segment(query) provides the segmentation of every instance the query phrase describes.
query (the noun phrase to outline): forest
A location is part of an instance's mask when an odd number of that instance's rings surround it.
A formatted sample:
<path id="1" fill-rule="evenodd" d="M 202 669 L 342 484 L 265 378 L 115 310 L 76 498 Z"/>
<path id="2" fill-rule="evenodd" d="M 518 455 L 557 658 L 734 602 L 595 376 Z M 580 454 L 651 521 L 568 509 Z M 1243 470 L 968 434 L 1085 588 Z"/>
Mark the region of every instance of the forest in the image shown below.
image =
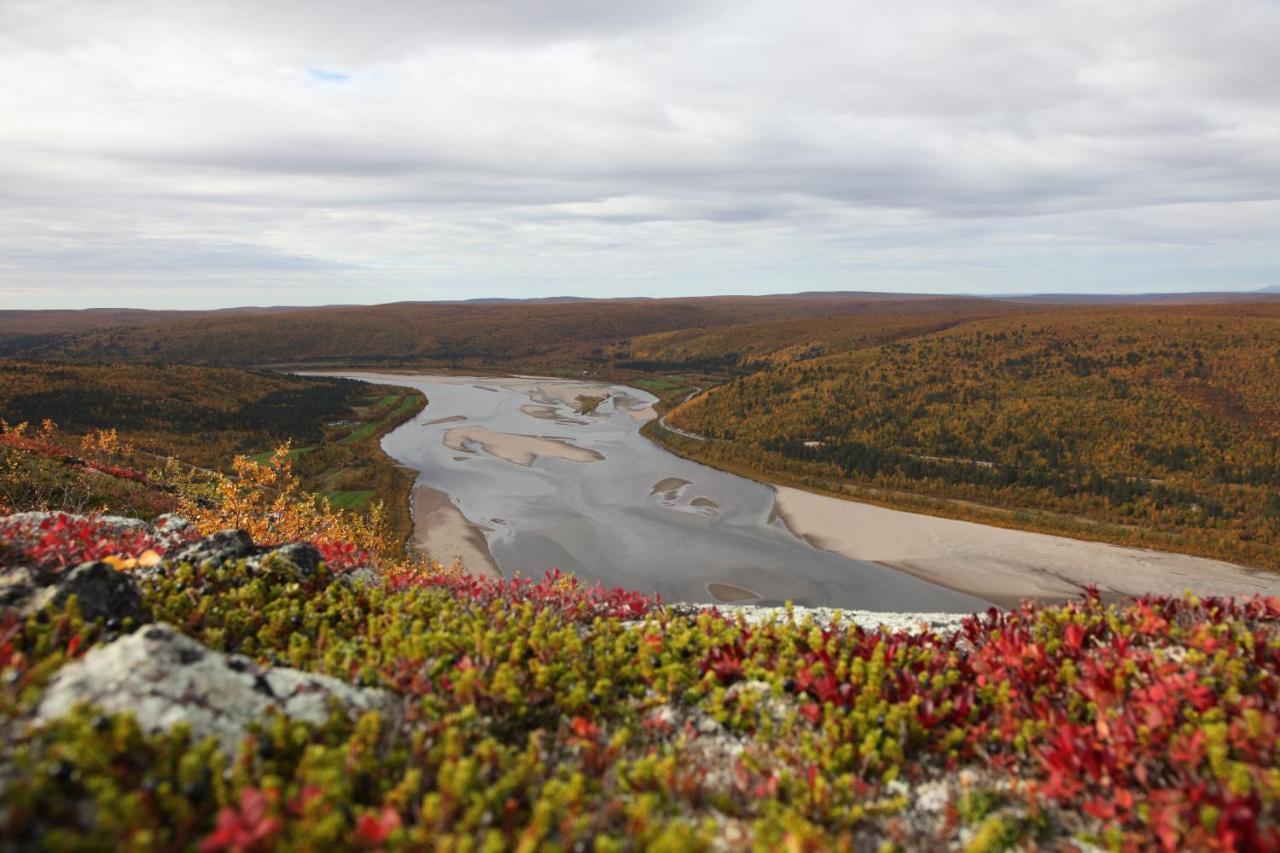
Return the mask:
<path id="1" fill-rule="evenodd" d="M 711 439 L 704 443 L 678 441 L 685 454 L 844 493 L 849 485 L 872 490 L 881 502 L 892 504 L 898 491 L 1009 509 L 1047 511 L 1065 517 L 1077 533 L 1124 542 L 1137 542 L 1275 568 L 1280 539 L 1280 311 L 1275 307 L 1187 307 L 1059 311 L 968 322 L 947 330 L 821 358 L 781 364 L 727 382 L 679 406 L 669 415 L 673 425 Z M 1034 527 L 1044 520 L 1023 514 L 1009 521 Z M 966 515 L 965 505 L 952 503 L 951 513 Z"/>
<path id="2" fill-rule="evenodd" d="M 526 303 L 404 303 L 396 305 L 213 312 L 52 313 L 20 335 L 14 312 L 0 315 L 0 349 L 37 359 L 0 368 L 0 415 L 11 423 L 50 417 L 72 431 L 115 425 L 141 448 L 164 448 L 199 466 L 225 466 L 235 453 L 263 453 L 284 437 L 294 440 L 295 463 L 309 486 L 343 506 L 362 508 L 378 498 L 391 498 L 401 529 L 408 529 L 407 487 L 368 437 L 409 401 L 388 388 L 371 397 L 340 382 L 283 376 L 260 368 L 293 365 L 584 375 L 646 387 L 659 395 L 673 425 L 711 440 L 699 443 L 649 425 L 645 431 L 674 451 L 742 473 L 901 508 L 1279 568 L 1280 300 L 1145 303 L 1084 306 L 1002 299 L 894 297 L 854 294 Z"/>
<path id="3" fill-rule="evenodd" d="M 160 364 L 174 363 L 247 366 L 350 365 L 381 368 L 402 366 L 526 370 L 604 369 L 625 359 L 653 360 L 641 351 L 626 355 L 629 342 L 655 333 L 683 330 L 705 331 L 746 324 L 791 320 L 820 322 L 845 317 L 856 323 L 889 318 L 986 314 L 1011 309 L 1000 303 L 975 298 L 893 299 L 863 293 L 836 296 L 710 297 L 706 298 L 610 300 L 555 303 L 424 303 L 193 313 L 158 312 L 161 316 L 91 313 L 76 317 L 54 312 L 0 313 L 0 357 L 91 363 L 102 361 Z"/>
<path id="4" fill-rule="evenodd" d="M 419 392 L 347 380 L 218 367 L 106 364 L 84 365 L 0 360 L 0 418 L 7 426 L 6 436 L 27 423 L 26 435 L 53 431 L 44 436 L 44 444 L 77 447 L 88 437 L 108 429 L 120 442 L 109 461 L 141 472 L 159 467 L 171 458 L 194 470 L 229 471 L 238 455 L 264 459 L 280 444 L 292 443 L 291 460 L 304 486 L 342 507 L 361 511 L 385 501 L 391 526 L 402 537 L 409 533 L 408 494 L 413 479 L 382 452 L 378 439 L 426 405 Z"/>

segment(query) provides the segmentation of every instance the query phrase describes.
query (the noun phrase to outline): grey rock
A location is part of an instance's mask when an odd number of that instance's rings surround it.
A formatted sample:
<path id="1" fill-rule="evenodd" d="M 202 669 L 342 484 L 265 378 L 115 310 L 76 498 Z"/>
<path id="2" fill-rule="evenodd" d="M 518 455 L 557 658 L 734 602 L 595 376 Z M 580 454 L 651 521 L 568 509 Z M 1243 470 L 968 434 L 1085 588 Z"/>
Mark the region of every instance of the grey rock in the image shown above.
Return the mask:
<path id="1" fill-rule="evenodd" d="M 152 537 L 164 551 L 171 551 L 191 541 L 196 531 L 195 525 L 186 518 L 173 514 L 166 513 L 153 520 L 150 530 Z"/>
<path id="2" fill-rule="evenodd" d="M 884 612 L 797 606 L 791 609 L 797 624 L 809 616 L 820 624 L 829 624 L 838 617 L 842 626 L 857 625 L 866 630 L 874 631 L 883 628 L 891 632 L 921 633 L 928 630 L 942 635 L 958 632 L 969 615 L 944 613 Z M 788 619 L 786 607 L 746 605 L 718 604 L 713 607 L 732 620 L 741 615 L 748 624 L 757 625 Z M 710 606 L 681 604 L 679 613 L 694 615 Z"/>
<path id="3" fill-rule="evenodd" d="M 15 608 L 25 615 L 27 602 L 35 595 L 38 587 L 36 576 L 30 568 L 22 566 L 13 566 L 0 569 L 0 609 Z"/>
<path id="4" fill-rule="evenodd" d="M 255 545 L 249 534 L 239 530 L 225 530 L 202 539 L 170 555 L 172 562 L 177 563 L 184 562 L 198 564 L 208 561 L 218 563 L 258 555 L 266 550 Z"/>
<path id="5" fill-rule="evenodd" d="M 357 587 L 373 587 L 382 585 L 382 576 L 377 570 L 367 566 L 360 566 L 338 576 L 338 581 Z"/>
<path id="6" fill-rule="evenodd" d="M 38 534 L 39 525 L 45 521 L 54 519 L 64 515 L 74 519 L 81 519 L 85 517 L 71 513 L 55 512 L 44 512 L 30 511 L 10 515 L 4 518 L 3 522 L 8 526 L 22 526 Z M 121 533 L 132 531 L 149 532 L 149 527 L 146 522 L 136 519 L 122 516 L 105 515 L 95 516 L 95 520 L 112 532 Z"/>
<path id="7" fill-rule="evenodd" d="M 341 680 L 288 668 L 259 666 L 247 657 L 218 653 L 185 636 L 169 625 L 161 623 L 143 628 L 108 645 L 95 647 L 79 660 L 67 664 L 55 675 L 35 711 L 35 723 L 45 723 L 64 716 L 80 703 L 89 703 L 108 713 L 131 712 L 143 730 L 155 733 L 186 722 L 196 739 L 215 736 L 226 756 L 235 756 L 250 724 L 276 712 L 297 720 L 318 724 L 325 722 L 335 704 L 353 719 L 370 710 L 398 721 L 401 705 L 399 698 L 384 690 L 354 687 Z"/>

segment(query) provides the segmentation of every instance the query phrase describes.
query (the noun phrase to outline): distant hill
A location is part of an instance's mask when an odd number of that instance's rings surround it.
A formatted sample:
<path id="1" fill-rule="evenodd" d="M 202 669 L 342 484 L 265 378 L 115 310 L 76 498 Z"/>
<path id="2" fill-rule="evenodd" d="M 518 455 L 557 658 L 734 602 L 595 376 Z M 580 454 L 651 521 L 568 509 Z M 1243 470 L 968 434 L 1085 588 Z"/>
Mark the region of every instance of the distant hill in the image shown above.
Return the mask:
<path id="1" fill-rule="evenodd" d="M 1280 286 L 1253 291 L 1169 293 L 1125 294 L 1039 294 L 1023 296 L 1007 295 L 993 298 L 1019 302 L 1047 304 L 1079 305 L 1202 304 L 1238 304 L 1260 301 L 1270 301 L 1275 294 L 1280 294 Z"/>
<path id="2" fill-rule="evenodd" d="M 825 320 L 833 317 L 936 315 L 956 317 L 1009 310 L 990 300 L 968 297 L 911 297 L 898 299 L 877 295 L 850 294 L 666 299 L 541 301 L 509 303 L 420 303 L 292 309 L 243 309 L 213 312 L 12 312 L 0 317 L 0 356 L 49 360 L 256 365 L 300 365 L 335 364 L 382 366 L 426 364 L 547 367 L 607 361 L 606 351 L 636 337 L 667 331 L 716 328 L 784 320 Z"/>

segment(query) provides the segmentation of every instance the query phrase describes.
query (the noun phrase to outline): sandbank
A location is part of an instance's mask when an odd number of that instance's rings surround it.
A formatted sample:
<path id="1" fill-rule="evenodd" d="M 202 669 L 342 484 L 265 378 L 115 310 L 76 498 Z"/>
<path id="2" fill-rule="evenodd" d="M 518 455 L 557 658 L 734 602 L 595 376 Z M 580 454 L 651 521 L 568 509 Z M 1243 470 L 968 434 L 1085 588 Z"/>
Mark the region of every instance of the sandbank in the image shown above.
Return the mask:
<path id="1" fill-rule="evenodd" d="M 419 485 L 413 491 L 413 530 L 415 543 L 435 560 L 447 566 L 458 558 L 471 574 L 495 578 L 503 577 L 489 551 L 481 527 L 467 519 L 445 493 L 427 486 Z"/>
<path id="2" fill-rule="evenodd" d="M 1076 597 L 1086 585 L 1095 585 L 1103 592 L 1124 597 L 1149 593 L 1177 595 L 1189 590 L 1199 595 L 1236 596 L 1280 594 L 1280 575 L 1225 562 L 1167 552 L 1119 546 L 912 513 L 776 486 L 774 511 L 792 532 L 819 548 L 851 558 L 876 562 L 943 586 L 1011 607 L 1028 598 L 1051 602 Z"/>
<path id="3" fill-rule="evenodd" d="M 593 450 L 577 446 L 567 439 L 533 436 L 499 432 L 483 427 L 474 426 L 449 429 L 444 433 L 443 444 L 450 449 L 462 452 L 475 452 L 467 445 L 478 444 L 487 453 L 518 465 L 529 466 L 540 456 L 561 458 L 572 461 L 586 462 L 599 461 L 605 457 Z"/>
<path id="4" fill-rule="evenodd" d="M 424 422 L 420 425 L 425 426 L 430 426 L 445 423 L 452 423 L 466 421 L 467 417 L 460 415 L 453 415 L 450 416 L 438 418 Z"/>
<path id="5" fill-rule="evenodd" d="M 547 420 L 555 420 L 559 417 L 558 410 L 554 405 L 529 403 L 521 406 L 520 410 L 524 413 L 532 417 Z"/>
<path id="6" fill-rule="evenodd" d="M 674 477 L 667 477 L 655 483 L 652 488 L 650 495 L 657 495 L 661 493 L 670 493 L 668 496 L 673 498 L 675 493 L 685 486 L 690 485 L 691 481 L 685 479 Z"/>

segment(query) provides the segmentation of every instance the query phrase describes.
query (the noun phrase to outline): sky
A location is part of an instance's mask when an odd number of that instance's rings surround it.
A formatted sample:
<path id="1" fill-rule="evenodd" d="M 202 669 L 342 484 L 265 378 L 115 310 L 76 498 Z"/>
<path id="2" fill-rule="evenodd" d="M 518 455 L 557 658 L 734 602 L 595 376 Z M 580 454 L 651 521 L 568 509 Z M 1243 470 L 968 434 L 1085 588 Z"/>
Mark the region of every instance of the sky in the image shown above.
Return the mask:
<path id="1" fill-rule="evenodd" d="M 0 0 L 0 308 L 132 307 L 182 308 L 571 295 L 598 297 L 849 290 L 949 293 L 1115 293 L 1253 289 L 1280 285 L 1280 6 L 1279 0 L 803 0 L 540 0 L 270 0 Z"/>

